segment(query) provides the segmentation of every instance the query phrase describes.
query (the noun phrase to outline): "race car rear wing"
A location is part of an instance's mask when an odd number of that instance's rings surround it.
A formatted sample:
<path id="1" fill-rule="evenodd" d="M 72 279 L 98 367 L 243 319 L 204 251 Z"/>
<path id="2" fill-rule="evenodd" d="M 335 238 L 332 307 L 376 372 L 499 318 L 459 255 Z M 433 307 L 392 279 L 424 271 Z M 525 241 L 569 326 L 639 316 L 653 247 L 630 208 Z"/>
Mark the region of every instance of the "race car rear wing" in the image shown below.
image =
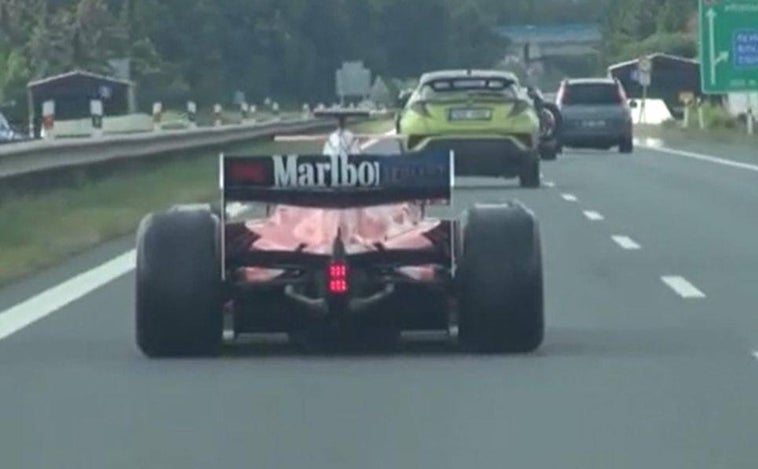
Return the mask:
<path id="1" fill-rule="evenodd" d="M 414 201 L 433 201 L 437 204 L 450 204 L 454 182 L 454 154 L 443 150 L 395 155 L 370 155 L 366 154 L 345 156 L 305 155 L 220 156 L 220 187 L 224 202 L 255 202 L 292 205 L 304 207 L 337 208 L 363 207 Z"/>

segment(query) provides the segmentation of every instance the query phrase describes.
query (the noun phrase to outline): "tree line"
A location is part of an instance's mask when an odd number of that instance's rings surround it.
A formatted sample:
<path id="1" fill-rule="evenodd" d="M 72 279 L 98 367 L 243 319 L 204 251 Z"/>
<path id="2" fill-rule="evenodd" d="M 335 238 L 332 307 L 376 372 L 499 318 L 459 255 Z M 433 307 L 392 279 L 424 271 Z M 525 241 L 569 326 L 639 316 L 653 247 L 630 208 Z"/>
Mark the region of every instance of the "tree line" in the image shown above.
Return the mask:
<path id="1" fill-rule="evenodd" d="M 143 107 L 156 98 L 177 106 L 190 96 L 204 106 L 216 101 L 229 102 L 235 89 L 245 92 L 249 100 L 259 102 L 268 95 L 283 102 L 328 101 L 334 98 L 334 72 L 344 60 L 363 60 L 370 69 L 383 76 L 413 77 L 429 69 L 451 67 L 490 67 L 504 56 L 507 39 L 494 35 L 494 25 L 521 24 L 556 24 L 572 22 L 600 22 L 606 37 L 601 53 L 604 61 L 622 59 L 646 47 L 662 47 L 691 53 L 693 44 L 685 32 L 689 19 L 696 8 L 695 0 L 255 0 L 0 0 L 0 106 L 23 101 L 27 81 L 79 68 L 107 73 L 109 59 L 130 58 L 132 78 L 137 82 Z"/>

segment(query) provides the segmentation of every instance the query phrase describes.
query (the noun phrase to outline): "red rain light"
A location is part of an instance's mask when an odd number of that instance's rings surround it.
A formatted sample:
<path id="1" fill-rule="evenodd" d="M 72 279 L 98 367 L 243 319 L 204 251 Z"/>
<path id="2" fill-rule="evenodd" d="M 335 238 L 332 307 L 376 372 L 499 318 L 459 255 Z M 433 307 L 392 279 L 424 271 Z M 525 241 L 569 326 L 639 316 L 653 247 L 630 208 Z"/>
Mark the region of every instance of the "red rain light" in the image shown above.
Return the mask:
<path id="1" fill-rule="evenodd" d="M 330 293 L 335 294 L 342 294 L 346 293 L 348 288 L 346 280 L 331 280 L 329 283 L 329 289 Z"/>
<path id="2" fill-rule="evenodd" d="M 230 171 L 230 175 L 233 180 L 239 182 L 245 182 L 260 183 L 265 182 L 266 176 L 264 167 L 260 163 L 252 162 L 246 162 L 242 163 L 236 163 L 231 166 Z"/>
<path id="3" fill-rule="evenodd" d="M 347 272 L 347 266 L 344 262 L 338 261 L 333 261 L 328 268 L 328 289 L 331 294 L 342 294 L 346 293 L 348 289 Z"/>

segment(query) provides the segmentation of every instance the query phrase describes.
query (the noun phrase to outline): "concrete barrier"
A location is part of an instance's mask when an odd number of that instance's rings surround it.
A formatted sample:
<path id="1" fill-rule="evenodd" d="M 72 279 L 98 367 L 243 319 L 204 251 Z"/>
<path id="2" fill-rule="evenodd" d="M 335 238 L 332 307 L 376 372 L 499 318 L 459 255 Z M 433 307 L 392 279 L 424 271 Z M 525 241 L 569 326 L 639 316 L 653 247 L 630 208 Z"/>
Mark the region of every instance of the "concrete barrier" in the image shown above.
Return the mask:
<path id="1" fill-rule="evenodd" d="M 280 133 L 296 133 L 329 129 L 335 125 L 331 120 L 321 120 L 295 118 L 287 120 L 277 119 L 255 123 L 206 128 L 174 130 L 136 134 L 114 135 L 105 135 L 97 139 L 42 140 L 4 145 L 0 146 L 0 178 L 7 178 L 32 174 L 32 173 L 132 158 L 146 158 L 179 151 L 188 151 L 226 145 L 271 136 Z"/>

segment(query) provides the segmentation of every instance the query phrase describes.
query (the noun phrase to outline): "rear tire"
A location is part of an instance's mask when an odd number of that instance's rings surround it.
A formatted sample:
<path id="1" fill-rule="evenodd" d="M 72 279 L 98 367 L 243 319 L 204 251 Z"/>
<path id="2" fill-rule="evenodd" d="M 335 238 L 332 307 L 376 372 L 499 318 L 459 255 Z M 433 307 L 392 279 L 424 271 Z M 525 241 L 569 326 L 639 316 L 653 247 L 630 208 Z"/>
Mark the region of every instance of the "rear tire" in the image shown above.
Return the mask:
<path id="1" fill-rule="evenodd" d="M 540 150 L 540 156 L 542 160 L 553 161 L 557 159 L 557 154 L 558 154 L 556 146 L 549 146 Z"/>
<path id="2" fill-rule="evenodd" d="M 539 226 L 533 215 L 520 204 L 505 205 L 476 205 L 467 212 L 467 222 L 463 230 L 463 250 L 456 279 L 459 289 L 459 335 L 463 345 L 477 352 L 489 353 L 496 352 L 528 353 L 538 349 L 544 337 L 543 278 Z"/>
<path id="3" fill-rule="evenodd" d="M 554 132 L 553 137 L 556 141 L 555 150 L 555 155 L 563 153 L 563 147 L 561 142 L 561 138 L 563 129 L 563 119 L 562 114 L 558 106 L 555 103 L 549 102 L 542 105 L 550 112 L 551 112 L 555 120 L 555 128 Z"/>
<path id="4" fill-rule="evenodd" d="M 540 187 L 540 162 L 539 158 L 533 159 L 535 160 L 530 159 L 524 162 L 519 178 L 521 187 L 530 188 L 536 188 Z"/>
<path id="5" fill-rule="evenodd" d="M 219 241 L 220 230 L 218 217 L 208 210 L 199 209 L 183 210 L 173 209 L 167 212 L 152 214 L 143 219 L 138 230 L 136 281 L 136 338 L 138 346 L 145 355 L 152 357 L 179 356 L 208 356 L 217 354 L 221 349 L 223 324 L 222 307 L 223 303 Z"/>
<path id="6" fill-rule="evenodd" d="M 630 137 L 626 138 L 625 138 L 620 142 L 619 147 L 619 152 L 621 153 L 628 154 L 633 152 L 634 145 L 633 143 L 633 139 Z"/>

